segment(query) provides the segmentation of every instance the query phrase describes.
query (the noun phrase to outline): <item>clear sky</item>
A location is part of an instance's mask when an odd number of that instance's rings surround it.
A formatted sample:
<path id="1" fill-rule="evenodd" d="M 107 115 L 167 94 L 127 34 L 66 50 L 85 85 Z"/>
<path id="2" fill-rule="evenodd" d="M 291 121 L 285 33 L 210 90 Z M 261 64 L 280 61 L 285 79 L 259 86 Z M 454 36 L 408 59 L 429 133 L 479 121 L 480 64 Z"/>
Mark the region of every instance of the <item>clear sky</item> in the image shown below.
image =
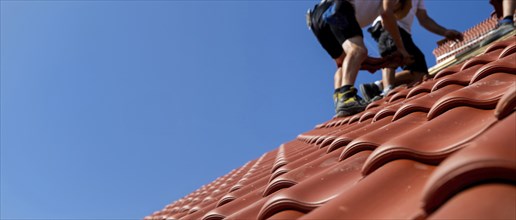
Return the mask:
<path id="1" fill-rule="evenodd" d="M 271 150 L 332 117 L 334 109 L 332 100 L 334 64 L 307 28 L 305 22 L 305 11 L 317 1 L 271 0 L 227 0 L 95 1 L 61 1 L 1 0 L 1 202 L 0 219 L 140 219 Z M 426 0 L 429 15 L 444 26 L 464 31 L 488 17 L 492 9 L 487 0 Z M 436 63 L 431 53 L 440 37 L 424 30 L 415 22 L 413 30 L 414 40 L 424 52 L 430 67 Z M 379 79 L 380 75 L 360 72 L 357 84 Z M 370 55 L 378 56 L 373 40 L 366 38 Z"/>

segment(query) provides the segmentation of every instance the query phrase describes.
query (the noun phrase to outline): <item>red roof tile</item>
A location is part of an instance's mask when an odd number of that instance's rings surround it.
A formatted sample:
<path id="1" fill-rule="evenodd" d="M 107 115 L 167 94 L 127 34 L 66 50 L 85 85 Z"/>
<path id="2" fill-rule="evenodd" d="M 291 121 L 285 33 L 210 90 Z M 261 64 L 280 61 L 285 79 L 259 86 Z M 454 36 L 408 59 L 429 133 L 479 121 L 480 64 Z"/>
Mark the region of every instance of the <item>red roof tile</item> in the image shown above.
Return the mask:
<path id="1" fill-rule="evenodd" d="M 494 43 L 479 55 L 443 69 L 419 85 L 395 88 L 387 97 L 370 104 L 364 112 L 349 117 L 332 119 L 300 135 L 295 139 L 236 169 L 149 216 L 146 219 L 375 219 L 447 219 L 451 218 L 502 219 L 516 219 L 516 102 L 516 35 L 506 40 Z M 481 27 L 476 27 L 470 32 L 477 33 Z"/>

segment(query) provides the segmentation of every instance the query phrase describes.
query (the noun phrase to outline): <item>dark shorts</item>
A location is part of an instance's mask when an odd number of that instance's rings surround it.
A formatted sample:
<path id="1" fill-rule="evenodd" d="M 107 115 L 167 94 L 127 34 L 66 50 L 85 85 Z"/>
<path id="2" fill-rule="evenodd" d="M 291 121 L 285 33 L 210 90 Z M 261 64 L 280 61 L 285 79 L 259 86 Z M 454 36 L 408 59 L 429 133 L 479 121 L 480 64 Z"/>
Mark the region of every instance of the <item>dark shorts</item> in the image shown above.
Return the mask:
<path id="1" fill-rule="evenodd" d="M 336 1 L 335 5 L 333 6 L 335 11 L 330 17 L 323 18 L 326 11 L 331 9 L 327 9 L 332 5 L 322 5 L 318 4 L 312 11 L 311 14 L 312 24 L 311 29 L 321 45 L 329 54 L 333 59 L 340 57 L 344 51 L 343 52 L 342 44 L 348 39 L 355 36 L 363 36 L 362 31 L 356 19 L 353 6 L 348 1 Z"/>
<path id="2" fill-rule="evenodd" d="M 415 44 L 410 34 L 403 29 L 399 27 L 399 31 L 405 48 L 408 53 L 413 56 L 415 62 L 410 65 L 408 65 L 401 67 L 405 70 L 408 70 L 412 72 L 418 72 L 428 74 L 428 67 L 424 55 L 421 51 Z M 385 41 L 387 40 L 381 40 L 377 43 L 379 43 L 379 48 L 385 48 L 392 47 L 392 45 L 384 45 L 387 44 L 393 44 L 392 36 L 388 35 L 392 39 Z M 382 30 L 385 32 L 382 34 L 388 34 L 387 30 Z"/>

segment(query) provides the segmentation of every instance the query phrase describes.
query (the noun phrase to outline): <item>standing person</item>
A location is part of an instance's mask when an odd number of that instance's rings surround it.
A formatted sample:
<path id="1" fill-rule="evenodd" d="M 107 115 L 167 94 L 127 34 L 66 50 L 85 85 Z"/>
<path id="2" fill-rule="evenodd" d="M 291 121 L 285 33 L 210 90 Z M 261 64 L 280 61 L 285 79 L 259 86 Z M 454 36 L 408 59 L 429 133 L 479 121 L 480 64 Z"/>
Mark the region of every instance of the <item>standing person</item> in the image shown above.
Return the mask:
<path id="1" fill-rule="evenodd" d="M 496 28 L 501 27 L 499 26 L 511 25 L 514 29 L 514 16 L 516 8 L 516 1 L 514 0 L 490 0 L 490 2 L 495 10 L 496 15 L 499 20 Z"/>
<path id="2" fill-rule="evenodd" d="M 410 9 L 410 0 L 401 0 L 397 1 L 389 0 L 323 0 L 307 13 L 307 22 L 309 26 L 322 46 L 334 60 L 337 66 L 337 70 L 334 79 L 334 96 L 336 117 L 349 116 L 360 112 L 364 110 L 367 103 L 358 96 L 354 84 L 361 64 L 367 56 L 367 50 L 363 41 L 363 34 L 361 28 L 366 26 L 372 23 L 376 17 L 380 15 L 384 19 L 385 29 L 391 33 L 398 50 L 406 62 L 410 62 L 410 56 L 403 45 L 399 32 L 396 26 L 396 18 L 403 18 Z"/>
<path id="3" fill-rule="evenodd" d="M 499 20 L 497 24 L 493 30 L 489 34 L 480 44 L 480 46 L 484 46 L 496 40 L 515 29 L 514 22 L 514 18 L 516 6 L 516 0 L 490 0 L 491 5 L 492 4 L 495 11 L 495 14 Z"/>
<path id="4" fill-rule="evenodd" d="M 449 40 L 460 41 L 464 40 L 461 32 L 454 30 L 445 28 L 433 20 L 428 14 L 423 0 L 412 0 L 413 7 L 405 17 L 397 22 L 402 40 L 406 49 L 414 58 L 414 63 L 403 66 L 403 71 L 395 74 L 395 68 L 386 68 L 382 69 L 382 81 L 369 84 L 364 84 L 360 85 L 360 89 L 365 99 L 369 101 L 373 99 L 377 96 L 384 96 L 395 87 L 402 84 L 410 84 L 420 82 L 426 74 L 428 76 L 428 67 L 425 60 L 425 56 L 413 41 L 411 33 L 411 27 L 416 16 L 421 26 L 433 33 L 443 36 Z M 392 37 L 382 27 L 382 18 L 378 17 L 374 22 L 374 25 L 369 30 L 376 41 L 378 41 L 378 45 L 382 56 L 390 53 L 396 48 L 392 43 Z"/>

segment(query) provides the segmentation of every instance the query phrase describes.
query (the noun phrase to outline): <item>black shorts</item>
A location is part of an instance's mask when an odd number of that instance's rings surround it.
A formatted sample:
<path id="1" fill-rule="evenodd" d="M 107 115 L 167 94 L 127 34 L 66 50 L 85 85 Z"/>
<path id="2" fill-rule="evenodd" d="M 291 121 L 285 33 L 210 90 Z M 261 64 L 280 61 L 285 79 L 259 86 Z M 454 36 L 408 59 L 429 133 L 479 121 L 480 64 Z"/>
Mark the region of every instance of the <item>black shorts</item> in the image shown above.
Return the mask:
<path id="1" fill-rule="evenodd" d="M 347 1 L 337 1 L 334 3 L 330 3 L 329 5 L 319 4 L 315 6 L 311 13 L 312 24 L 311 29 L 321 45 L 329 54 L 333 59 L 340 57 L 344 51 L 343 52 L 342 44 L 348 39 L 355 36 L 364 36 L 355 16 L 355 11 L 352 5 Z M 331 17 L 330 21 L 323 18 L 323 14 L 327 11 L 331 4 L 335 4 L 335 12 Z"/>
<path id="2" fill-rule="evenodd" d="M 414 57 L 414 63 L 402 67 L 404 70 L 408 70 L 412 72 L 418 72 L 428 74 L 428 67 L 424 55 L 421 51 L 415 44 L 412 39 L 411 35 L 402 28 L 399 28 L 400 35 L 405 48 L 408 53 Z M 379 48 L 385 48 L 392 47 L 392 45 L 384 45 L 387 44 L 393 44 L 392 38 L 385 29 L 381 35 L 387 34 L 390 40 L 384 40 L 383 38 L 379 42 Z"/>

